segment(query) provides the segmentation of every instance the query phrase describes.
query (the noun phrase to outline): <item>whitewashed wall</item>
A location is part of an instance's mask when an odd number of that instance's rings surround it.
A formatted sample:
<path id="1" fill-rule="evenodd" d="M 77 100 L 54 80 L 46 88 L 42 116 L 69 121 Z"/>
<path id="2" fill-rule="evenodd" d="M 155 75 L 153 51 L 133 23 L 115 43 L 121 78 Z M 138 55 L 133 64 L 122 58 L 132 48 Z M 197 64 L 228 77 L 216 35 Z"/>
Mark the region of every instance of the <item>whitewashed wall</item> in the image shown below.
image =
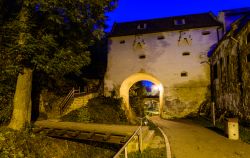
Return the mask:
<path id="1" fill-rule="evenodd" d="M 205 96 L 207 92 L 207 87 L 210 83 L 210 78 L 209 64 L 205 62 L 208 61 L 207 52 L 212 45 L 218 42 L 217 35 L 217 27 L 212 27 L 208 28 L 192 29 L 181 31 L 161 32 L 141 35 L 137 42 L 145 43 L 141 49 L 134 46 L 134 42 L 137 37 L 135 35 L 116 37 L 111 37 L 109 40 L 108 67 L 105 76 L 105 94 L 108 95 L 114 89 L 118 94 L 120 86 L 125 79 L 138 72 L 144 72 L 152 75 L 160 81 L 164 87 L 165 105 L 163 110 L 166 117 L 170 116 L 181 117 L 195 111 L 205 99 Z M 187 72 L 188 76 L 184 77 L 180 77 L 182 72 Z M 191 55 L 183 56 L 183 52 L 189 52 Z M 139 55 L 145 55 L 145 59 L 140 59 Z M 211 32 L 210 34 L 202 35 L 205 31 Z M 164 39 L 158 40 L 158 36 L 164 36 Z M 124 39 L 125 43 L 121 44 L 121 43 Z"/>

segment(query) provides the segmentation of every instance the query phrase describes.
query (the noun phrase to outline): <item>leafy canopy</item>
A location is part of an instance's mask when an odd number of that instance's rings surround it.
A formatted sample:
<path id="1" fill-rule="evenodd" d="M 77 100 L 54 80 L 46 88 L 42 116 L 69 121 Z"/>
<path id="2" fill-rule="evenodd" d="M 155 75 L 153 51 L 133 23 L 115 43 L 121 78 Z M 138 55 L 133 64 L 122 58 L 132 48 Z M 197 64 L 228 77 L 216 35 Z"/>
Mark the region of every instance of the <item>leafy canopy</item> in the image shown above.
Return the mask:
<path id="1" fill-rule="evenodd" d="M 12 70 L 16 72 L 20 71 L 22 67 L 29 67 L 38 71 L 44 72 L 52 76 L 62 76 L 68 73 L 76 73 L 80 71 L 80 69 L 90 63 L 90 57 L 88 47 L 93 44 L 96 40 L 101 38 L 104 34 L 103 29 L 105 26 L 105 13 L 112 10 L 116 5 L 116 0 L 45 0 L 24 0 L 18 3 L 18 10 L 16 16 L 9 19 L 4 27 L 3 25 L 5 46 L 3 56 L 0 60 L 4 58 L 11 62 L 6 63 L 6 70 Z"/>

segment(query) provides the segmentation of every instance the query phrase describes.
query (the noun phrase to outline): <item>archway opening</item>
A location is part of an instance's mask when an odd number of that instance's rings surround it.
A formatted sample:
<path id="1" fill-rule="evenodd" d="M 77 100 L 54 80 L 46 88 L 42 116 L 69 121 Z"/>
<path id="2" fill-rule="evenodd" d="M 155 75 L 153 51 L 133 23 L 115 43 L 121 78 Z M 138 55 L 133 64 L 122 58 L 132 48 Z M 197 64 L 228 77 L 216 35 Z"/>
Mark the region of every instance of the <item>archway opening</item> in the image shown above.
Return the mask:
<path id="1" fill-rule="evenodd" d="M 162 111 L 163 103 L 163 98 L 164 90 L 163 86 L 159 80 L 157 78 L 150 74 L 142 72 L 138 73 L 136 73 L 130 76 L 122 82 L 121 86 L 120 87 L 120 97 L 122 97 L 124 102 L 124 110 L 126 110 L 127 114 L 130 119 L 132 119 L 134 118 L 134 114 L 132 112 L 133 110 L 130 105 L 130 101 L 129 92 L 132 86 L 136 83 L 140 81 L 145 81 L 153 83 L 152 86 L 157 88 L 159 92 L 158 96 L 159 100 L 158 111 L 157 113 L 161 115 Z M 147 105 L 142 107 L 146 107 L 147 109 Z"/>
<path id="2" fill-rule="evenodd" d="M 159 115 L 159 101 L 160 91 L 158 86 L 151 82 L 146 80 L 141 80 L 143 81 L 139 81 L 133 84 L 129 90 L 129 103 L 131 108 L 138 118 L 139 117 L 143 117 L 147 115 L 151 116 L 154 115 Z"/>

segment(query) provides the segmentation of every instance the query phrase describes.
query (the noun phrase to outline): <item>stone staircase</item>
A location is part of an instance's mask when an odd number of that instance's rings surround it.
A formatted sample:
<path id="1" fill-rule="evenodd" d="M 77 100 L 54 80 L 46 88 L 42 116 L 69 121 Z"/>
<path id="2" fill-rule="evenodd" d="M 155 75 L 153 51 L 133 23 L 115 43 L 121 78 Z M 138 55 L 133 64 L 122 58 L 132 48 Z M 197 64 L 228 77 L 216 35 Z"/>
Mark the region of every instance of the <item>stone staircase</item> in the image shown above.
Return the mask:
<path id="1" fill-rule="evenodd" d="M 97 93 L 90 93 L 88 94 L 83 94 L 75 96 L 67 109 L 64 113 L 64 115 L 67 114 L 72 111 L 82 107 L 86 105 L 87 105 L 88 101 L 93 98 L 97 96 Z"/>

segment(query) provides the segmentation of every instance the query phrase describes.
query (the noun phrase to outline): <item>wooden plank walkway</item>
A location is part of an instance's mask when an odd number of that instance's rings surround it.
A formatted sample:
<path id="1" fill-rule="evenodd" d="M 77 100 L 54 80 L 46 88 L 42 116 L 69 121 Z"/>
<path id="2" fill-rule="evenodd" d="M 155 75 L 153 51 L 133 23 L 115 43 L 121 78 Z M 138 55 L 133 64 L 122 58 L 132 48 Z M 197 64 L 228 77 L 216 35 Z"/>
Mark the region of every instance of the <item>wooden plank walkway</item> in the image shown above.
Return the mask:
<path id="1" fill-rule="evenodd" d="M 62 138 L 72 139 L 83 140 L 89 140 L 94 141 L 111 143 L 120 144 L 124 144 L 130 137 L 138 128 L 140 126 L 120 125 L 98 124 L 88 123 L 66 122 L 58 122 L 47 120 L 43 120 L 45 121 L 36 121 L 34 124 L 33 132 L 35 133 L 39 133 L 44 134 L 51 137 Z"/>

